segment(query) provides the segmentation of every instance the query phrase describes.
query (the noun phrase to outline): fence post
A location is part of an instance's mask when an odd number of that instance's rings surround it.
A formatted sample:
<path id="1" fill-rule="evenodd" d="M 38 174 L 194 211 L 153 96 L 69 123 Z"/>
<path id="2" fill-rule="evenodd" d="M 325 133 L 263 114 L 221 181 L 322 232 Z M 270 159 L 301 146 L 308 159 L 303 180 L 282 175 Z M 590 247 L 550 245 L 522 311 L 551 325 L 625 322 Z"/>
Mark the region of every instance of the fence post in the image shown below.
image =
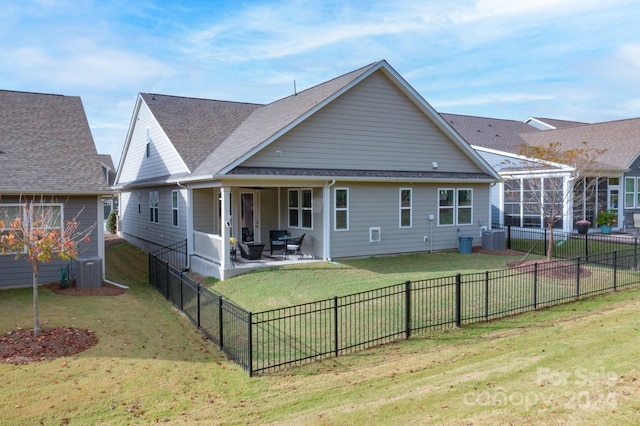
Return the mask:
<path id="1" fill-rule="evenodd" d="M 634 259 L 634 270 L 637 270 L 637 249 L 638 243 L 637 245 L 638 240 L 637 235 L 634 239 L 634 249 L 633 253 Z"/>
<path id="2" fill-rule="evenodd" d="M 513 248 L 511 246 L 511 225 L 508 225 L 507 228 L 507 248 L 509 249 Z"/>
<path id="3" fill-rule="evenodd" d="M 252 362 L 253 364 L 252 349 L 252 312 L 249 311 L 247 316 L 248 322 L 248 328 L 247 330 L 248 334 L 247 339 L 248 361 L 247 360 L 248 366 L 248 371 L 249 377 L 252 377 L 253 369 Z"/>
<path id="4" fill-rule="evenodd" d="M 534 310 L 538 309 L 537 308 L 537 291 L 538 285 L 537 287 L 538 273 L 538 262 L 534 263 L 533 284 L 533 300 Z"/>
<path id="5" fill-rule="evenodd" d="M 405 333 L 406 339 L 409 339 L 411 335 L 411 281 L 407 280 L 405 283 Z"/>
<path id="6" fill-rule="evenodd" d="M 460 327 L 461 323 L 461 273 L 457 273 L 456 277 L 455 294 L 455 321 L 456 327 Z"/>
<path id="7" fill-rule="evenodd" d="M 614 256 L 613 261 L 613 287 L 614 291 L 617 290 L 617 251 L 614 250 L 613 255 Z"/>
<path id="8" fill-rule="evenodd" d="M 488 317 L 489 315 L 488 311 L 489 303 L 488 299 L 489 297 L 489 271 L 485 271 L 485 284 L 484 305 L 484 313 L 485 321 L 488 321 Z"/>
<path id="9" fill-rule="evenodd" d="M 338 311 L 338 297 L 334 295 L 334 354 L 337 358 L 338 355 L 339 345 L 338 338 L 339 340 Z"/>
<path id="10" fill-rule="evenodd" d="M 200 286 L 201 286 L 199 281 L 197 281 L 197 323 L 199 330 L 201 327 L 201 290 Z"/>
<path id="11" fill-rule="evenodd" d="M 218 330 L 220 346 L 221 349 L 224 348 L 223 329 L 223 298 L 220 294 L 218 297 Z"/>
<path id="12" fill-rule="evenodd" d="M 576 274 L 576 298 L 577 300 L 580 296 L 580 264 L 581 264 L 580 260 L 581 260 L 580 256 L 577 257 Z"/>

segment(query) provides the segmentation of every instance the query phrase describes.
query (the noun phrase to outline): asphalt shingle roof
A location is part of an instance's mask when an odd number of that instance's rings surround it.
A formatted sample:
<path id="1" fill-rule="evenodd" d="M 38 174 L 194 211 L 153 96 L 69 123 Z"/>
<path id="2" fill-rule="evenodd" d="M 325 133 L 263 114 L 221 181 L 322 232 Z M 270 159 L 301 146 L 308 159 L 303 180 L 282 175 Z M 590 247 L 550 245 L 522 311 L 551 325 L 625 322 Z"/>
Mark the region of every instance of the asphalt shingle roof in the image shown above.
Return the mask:
<path id="1" fill-rule="evenodd" d="M 2 176 L 0 180 L 0 194 L 89 194 L 110 193 L 106 184 L 82 103 L 80 97 L 0 90 L 0 169 Z"/>
<path id="2" fill-rule="evenodd" d="M 192 173 L 207 156 L 216 151 L 222 143 L 254 111 L 263 105 L 257 104 L 225 101 L 193 98 L 145 93 L 141 93 L 141 96 Z"/>
<path id="3" fill-rule="evenodd" d="M 560 129 L 543 131 L 536 133 L 529 133 L 522 136 L 525 142 L 532 145 L 547 145 L 552 142 L 559 142 L 562 149 L 582 148 L 583 142 L 587 142 L 589 147 L 596 149 L 607 149 L 604 153 L 598 156 L 596 167 L 607 170 L 612 169 L 627 169 L 640 153 L 640 118 L 630 119 L 576 126 Z"/>
<path id="4" fill-rule="evenodd" d="M 521 121 L 451 114 L 442 113 L 440 114 L 467 142 L 472 145 L 517 154 L 524 143 L 523 134 L 542 132 L 539 130 Z"/>

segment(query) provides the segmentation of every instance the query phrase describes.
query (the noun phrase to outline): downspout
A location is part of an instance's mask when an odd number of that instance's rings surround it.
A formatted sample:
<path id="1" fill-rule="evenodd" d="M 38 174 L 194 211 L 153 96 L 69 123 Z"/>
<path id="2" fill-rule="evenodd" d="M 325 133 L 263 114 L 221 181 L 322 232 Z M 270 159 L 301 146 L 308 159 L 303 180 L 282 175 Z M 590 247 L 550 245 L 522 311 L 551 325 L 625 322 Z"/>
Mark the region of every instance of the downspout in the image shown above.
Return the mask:
<path id="1" fill-rule="evenodd" d="M 323 207 L 323 256 L 326 261 L 331 261 L 330 252 L 330 229 L 331 217 L 330 202 L 331 196 L 330 191 L 331 187 L 335 185 L 336 181 L 334 178 L 332 181 L 328 183 L 324 186 Z"/>
<path id="2" fill-rule="evenodd" d="M 190 263 L 191 255 L 193 252 L 193 224 L 192 219 L 193 209 L 191 208 L 192 200 L 192 192 L 189 188 L 185 186 L 179 181 L 175 182 L 179 188 L 185 189 L 187 193 L 186 202 L 186 210 L 187 214 L 186 216 L 187 220 L 186 227 L 187 244 L 186 263 L 185 268 L 190 270 Z"/>

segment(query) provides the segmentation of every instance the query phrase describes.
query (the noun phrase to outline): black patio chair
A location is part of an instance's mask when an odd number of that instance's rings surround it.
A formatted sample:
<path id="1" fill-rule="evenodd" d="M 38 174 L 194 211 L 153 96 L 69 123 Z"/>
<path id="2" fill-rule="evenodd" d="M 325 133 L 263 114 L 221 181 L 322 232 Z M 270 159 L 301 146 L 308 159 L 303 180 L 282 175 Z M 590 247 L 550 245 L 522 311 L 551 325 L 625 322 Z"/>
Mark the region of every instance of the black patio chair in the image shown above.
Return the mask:
<path id="1" fill-rule="evenodd" d="M 270 238 L 270 254 L 273 255 L 274 250 L 276 251 L 280 250 L 281 251 L 286 251 L 286 246 L 285 242 L 279 238 L 287 236 L 287 230 L 269 230 Z"/>

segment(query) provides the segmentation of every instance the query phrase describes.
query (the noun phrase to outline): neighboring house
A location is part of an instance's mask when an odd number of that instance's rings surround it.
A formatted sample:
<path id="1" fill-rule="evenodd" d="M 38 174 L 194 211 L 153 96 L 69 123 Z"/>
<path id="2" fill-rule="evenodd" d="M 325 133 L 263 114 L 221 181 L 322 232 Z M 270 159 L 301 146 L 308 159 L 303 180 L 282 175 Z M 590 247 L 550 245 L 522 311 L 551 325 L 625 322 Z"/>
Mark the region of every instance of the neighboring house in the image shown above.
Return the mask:
<path id="1" fill-rule="evenodd" d="M 138 96 L 114 186 L 121 192 L 121 236 L 147 250 L 187 239 L 190 266 L 193 271 L 223 279 L 233 275 L 229 237 L 248 238 L 269 248 L 269 230 L 283 229 L 292 235 L 305 235 L 302 253 L 321 259 L 419 252 L 457 247 L 459 234 L 479 237 L 481 228 L 490 224 L 490 188 L 500 177 L 386 61 L 380 61 L 266 105 L 189 98 L 143 93 Z"/>
<path id="2" fill-rule="evenodd" d="M 105 181 L 110 188 L 115 182 L 116 172 L 111 155 L 105 154 L 98 154 L 99 159 Z M 106 220 L 112 210 L 118 211 L 118 198 L 116 192 L 102 197 L 103 208 L 105 224 L 106 224 Z"/>
<path id="3" fill-rule="evenodd" d="M 51 205 L 55 213 L 59 213 L 59 226 L 78 215 L 80 231 L 102 223 L 102 196 L 111 193 L 103 176 L 95 146 L 80 97 L 0 90 L 0 168 L 2 175 L 0 182 L 0 211 L 21 215 L 21 202 L 44 201 L 44 205 Z M 32 284 L 32 274 L 31 265 L 23 259 L 16 260 L 13 255 L 0 255 L 0 287 L 26 286 Z M 104 258 L 104 247 L 102 226 L 98 226 L 90 235 L 90 242 L 83 241 L 78 244 L 79 258 Z M 55 261 L 40 265 L 39 283 L 59 282 L 62 266 L 67 266 L 70 262 Z"/>
<path id="4" fill-rule="evenodd" d="M 555 142 L 560 143 L 560 149 L 581 148 L 585 141 L 595 149 L 607 148 L 606 152 L 598 157 L 585 179 L 592 180 L 595 184 L 579 205 L 566 203 L 562 217 L 558 217 L 556 227 L 569 231 L 574 230 L 576 220 L 585 218 L 592 222 L 592 227 L 596 227 L 595 219 L 599 210 L 618 210 L 619 217 L 618 228 L 623 228 L 634 211 L 640 211 L 640 177 L 638 156 L 640 152 L 640 118 L 592 124 L 544 118 L 529 118 L 523 122 L 510 120 L 449 114 L 441 114 L 445 120 L 469 142 L 504 179 L 492 189 L 492 222 L 501 224 L 531 227 L 545 227 L 540 212 L 531 209 L 527 191 L 534 187 L 541 189 L 544 185 L 530 185 L 531 179 L 562 179 L 567 191 L 584 191 L 584 180 L 581 188 L 575 188 L 571 178 L 572 168 L 568 165 L 539 162 L 535 163 L 538 167 L 530 167 L 533 163 L 518 155 L 523 144 L 546 146 Z"/>

